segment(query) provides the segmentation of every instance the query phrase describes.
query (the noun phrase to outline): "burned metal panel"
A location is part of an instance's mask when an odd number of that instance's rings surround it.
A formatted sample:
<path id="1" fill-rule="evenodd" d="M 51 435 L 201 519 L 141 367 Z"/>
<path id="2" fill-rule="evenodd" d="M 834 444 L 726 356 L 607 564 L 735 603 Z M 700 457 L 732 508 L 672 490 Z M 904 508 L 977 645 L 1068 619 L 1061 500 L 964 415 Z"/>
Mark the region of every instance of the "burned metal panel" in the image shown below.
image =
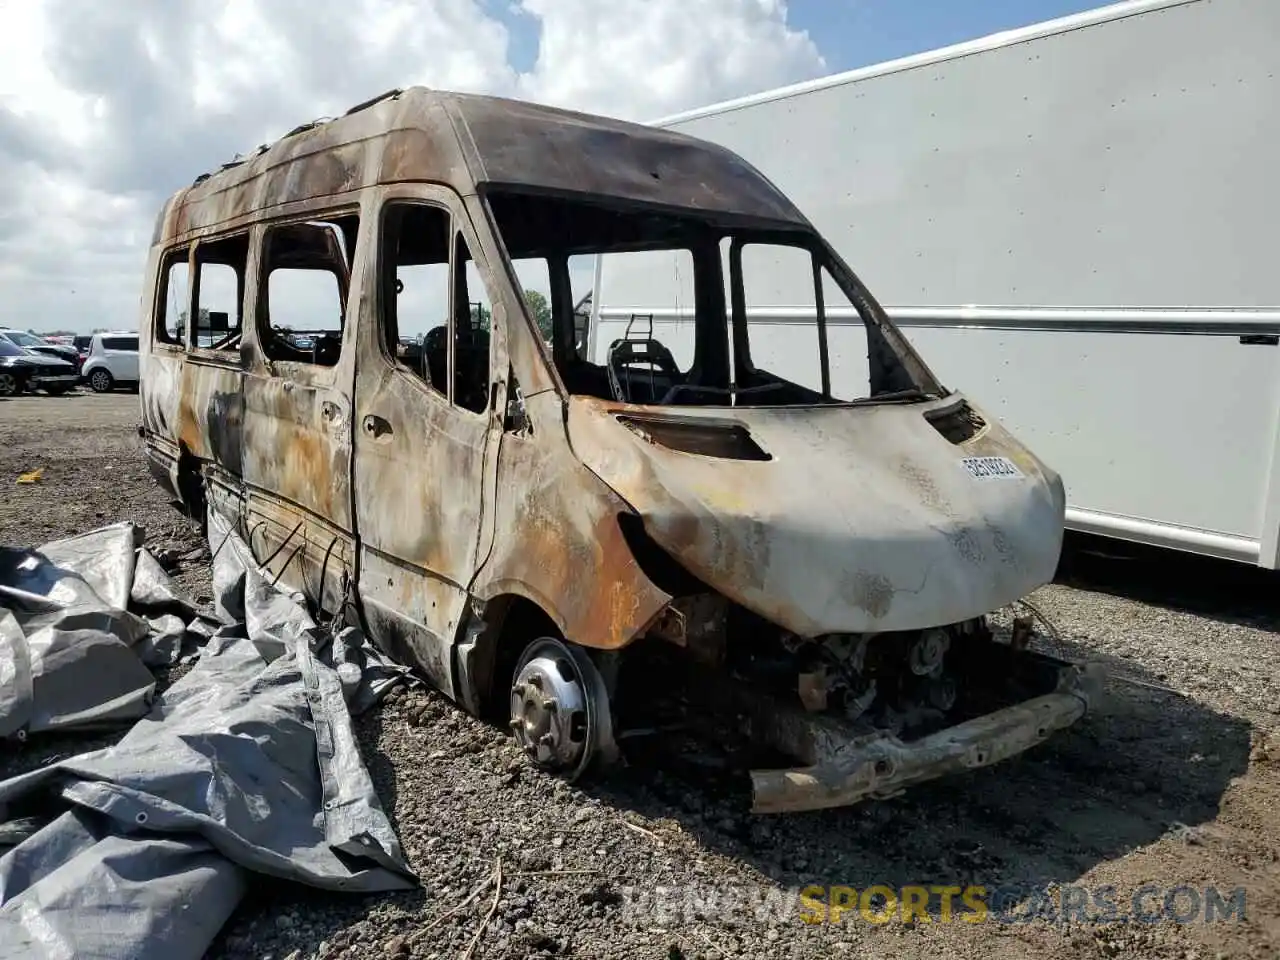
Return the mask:
<path id="1" fill-rule="evenodd" d="M 152 243 L 161 244 L 290 203 L 328 198 L 380 184 L 413 181 L 441 183 L 466 196 L 474 193 L 478 183 L 491 182 L 542 190 L 597 192 L 620 199 L 792 224 L 806 224 L 803 215 L 759 172 L 725 148 L 674 132 L 507 99 L 411 88 L 360 111 L 298 132 L 172 196 L 157 220 Z"/>
<path id="2" fill-rule="evenodd" d="M 167 406 L 176 405 L 176 413 L 167 428 L 167 435 L 175 438 L 180 447 L 198 460 L 216 462 L 235 474 L 239 474 L 241 462 L 241 434 L 244 418 L 242 379 L 243 372 L 235 355 L 219 362 L 189 354 L 180 369 L 176 384 L 176 397 L 168 393 L 162 402 L 157 396 L 157 404 Z"/>
<path id="3" fill-rule="evenodd" d="M 244 493 L 237 530 L 250 548 L 255 559 L 283 586 L 301 593 L 322 612 L 336 614 L 348 596 L 348 587 L 354 566 L 354 539 L 350 531 L 298 508 L 297 504 L 282 500 L 263 491 L 242 486 Z"/>
<path id="4" fill-rule="evenodd" d="M 407 371 L 394 369 L 383 359 L 383 370 L 360 371 L 355 405 L 359 427 L 356 441 L 357 515 L 362 536 L 376 549 L 432 572 L 464 590 L 474 572 L 482 512 L 483 468 L 488 432 L 488 419 L 454 407 Z"/>
<path id="5" fill-rule="evenodd" d="M 671 131 L 508 99 L 451 93 L 442 96 L 467 133 L 475 181 L 538 190 L 597 194 L 609 198 L 771 222 L 805 224 L 805 217 L 777 188 L 745 160 L 721 146 Z"/>
<path id="6" fill-rule="evenodd" d="M 180 495 L 179 470 L 181 455 L 177 434 L 185 352 L 180 346 L 173 346 L 155 341 L 155 326 L 159 321 L 156 313 L 157 283 L 164 259 L 164 251 L 157 247 L 150 251 L 144 276 L 139 323 L 139 370 L 140 434 L 143 440 L 144 456 L 154 478 L 175 496 Z"/>
<path id="7" fill-rule="evenodd" d="M 304 364 L 274 363 L 275 373 L 252 371 L 245 377 L 242 478 L 249 484 L 295 505 L 298 511 L 325 518 L 349 533 L 353 530 L 350 477 L 352 403 L 347 391 L 335 382 L 344 371 L 340 367 L 303 369 Z"/>
<path id="8" fill-rule="evenodd" d="M 452 645 L 461 623 L 484 529 L 491 522 L 492 458 L 505 394 L 493 391 L 494 372 L 507 366 L 500 330 L 504 315 L 500 298 L 493 297 L 489 394 L 495 407 L 482 415 L 458 406 L 387 355 L 383 339 L 377 257 L 369 255 L 363 263 L 353 409 L 355 521 L 360 534 L 359 592 L 372 628 L 375 620 L 386 644 L 401 655 L 408 652 L 441 689 L 452 696 Z M 369 201 L 379 209 L 389 199 L 427 199 L 450 211 L 473 251 L 479 248 L 456 196 L 439 187 L 425 186 L 379 192 Z M 379 218 L 371 213 L 362 224 L 362 244 L 371 252 L 379 240 Z M 483 255 L 475 255 L 481 274 L 489 273 Z"/>
<path id="9" fill-rule="evenodd" d="M 326 610 L 334 612 L 342 602 L 345 582 L 353 570 L 354 534 L 351 518 L 349 403 L 343 393 L 288 379 L 274 379 L 251 373 L 245 377 L 245 417 L 243 466 L 239 475 L 246 492 L 244 535 L 258 561 Z"/>
<path id="10" fill-rule="evenodd" d="M 559 398 L 544 392 L 527 400 L 528 416 L 534 425 L 533 436 L 504 435 L 498 453 L 498 495 L 495 507 L 493 550 L 476 580 L 475 593 L 483 600 L 511 592 L 529 598 L 550 616 L 566 638 L 589 648 L 618 649 L 635 639 L 672 598 L 645 576 L 624 536 L 618 517 L 630 513 L 629 506 L 579 462 L 565 435 Z"/>
<path id="11" fill-rule="evenodd" d="M 154 328 L 158 321 L 156 313 L 157 283 L 166 251 L 154 246 L 149 252 L 143 281 L 139 322 L 139 395 L 144 436 L 156 435 L 171 437 L 177 431 L 179 387 L 184 353 L 181 347 L 173 347 L 155 341 Z"/>
<path id="12" fill-rule="evenodd" d="M 384 182 L 407 180 L 434 180 L 465 186 L 468 182 L 451 123 L 432 98 L 413 95 L 383 102 L 367 110 L 320 125 L 277 141 L 267 150 L 234 167 L 219 172 L 180 193 L 167 214 L 166 237 L 217 225 L 241 216 L 269 212 L 284 204 L 329 199 Z"/>
<path id="13" fill-rule="evenodd" d="M 243 534 L 259 562 L 324 610 L 335 613 L 346 597 L 346 587 L 354 571 L 355 537 L 351 480 L 352 391 L 357 314 L 347 308 L 337 363 L 332 366 L 269 358 L 263 348 L 261 324 L 267 316 L 265 272 L 270 268 L 264 250 L 268 229 L 255 228 L 247 278 L 242 358 L 247 369 L 243 381 L 242 464 L 237 472 L 246 492 Z M 348 306 L 358 298 L 359 275 L 341 276 L 339 286 L 346 289 Z M 332 238 L 316 227 L 317 240 L 327 252 Z M 364 254 L 359 240 L 352 254 L 358 264 Z M 345 273 L 341 260 L 327 265 Z"/>
<path id="14" fill-rule="evenodd" d="M 638 421 L 659 416 L 660 411 L 576 397 L 570 401 L 569 434 L 582 460 L 640 512 L 647 532 L 690 572 L 744 607 L 801 636 L 918 629 L 970 619 L 1015 600 L 1053 577 L 1061 545 L 1064 504 L 1061 480 L 994 423 L 960 445 L 947 441 L 924 416 L 927 412 L 960 401 L 956 396 L 932 403 L 786 408 L 680 409 L 682 419 L 745 428 L 770 458 L 742 460 L 698 455 L 668 448 L 619 422 L 618 413 Z M 978 479 L 965 470 L 964 460 L 975 457 L 1003 457 L 1016 466 L 1016 475 Z"/>
<path id="15" fill-rule="evenodd" d="M 489 433 L 487 419 L 453 407 L 408 371 L 395 368 L 379 353 L 372 361 L 362 354 L 357 380 L 355 413 L 357 428 L 354 444 L 355 515 L 361 543 L 360 592 L 366 607 L 382 607 L 388 630 L 403 637 L 396 642 L 413 650 L 416 660 L 430 671 L 446 692 L 451 691 L 447 654 L 465 607 L 467 588 L 475 569 L 478 540 L 485 517 L 483 471 Z"/>

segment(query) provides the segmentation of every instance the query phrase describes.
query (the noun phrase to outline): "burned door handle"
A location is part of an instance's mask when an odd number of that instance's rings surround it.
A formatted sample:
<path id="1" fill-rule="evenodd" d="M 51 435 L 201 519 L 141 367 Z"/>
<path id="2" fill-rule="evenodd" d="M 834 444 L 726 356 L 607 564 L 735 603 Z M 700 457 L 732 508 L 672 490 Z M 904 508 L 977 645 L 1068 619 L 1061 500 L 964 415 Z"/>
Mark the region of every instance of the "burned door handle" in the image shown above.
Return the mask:
<path id="1" fill-rule="evenodd" d="M 363 420 L 363 428 L 366 433 L 375 439 L 392 432 L 391 426 L 387 420 L 377 415 L 366 415 Z"/>

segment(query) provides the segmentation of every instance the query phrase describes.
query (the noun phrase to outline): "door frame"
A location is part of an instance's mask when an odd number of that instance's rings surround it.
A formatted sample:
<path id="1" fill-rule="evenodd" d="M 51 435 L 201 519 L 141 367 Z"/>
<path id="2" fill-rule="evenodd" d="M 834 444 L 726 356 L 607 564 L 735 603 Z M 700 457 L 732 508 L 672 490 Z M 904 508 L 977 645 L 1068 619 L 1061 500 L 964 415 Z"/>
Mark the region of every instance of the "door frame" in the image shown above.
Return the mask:
<path id="1" fill-rule="evenodd" d="M 362 251 L 360 242 L 346 252 L 346 276 L 338 278 L 339 295 L 343 297 L 341 339 L 337 363 L 330 366 L 267 357 L 260 326 L 268 321 L 268 235 L 275 228 L 312 221 L 326 222 L 345 217 L 357 216 L 360 231 L 365 227 L 365 205 L 356 194 L 326 198 L 323 205 L 315 203 L 273 210 L 249 227 L 249 253 L 243 294 L 240 351 L 244 400 L 240 485 L 242 492 L 242 532 L 251 550 L 281 582 L 302 590 L 319 609 L 336 615 L 347 601 L 356 570 L 357 545 L 352 488 L 352 430 L 351 426 Z M 249 399 L 260 391 L 267 396 L 277 392 L 279 400 L 302 414 L 309 405 L 317 418 L 326 411 L 325 424 L 316 423 L 313 444 L 291 444 L 282 451 L 277 444 L 256 442 L 253 434 L 262 431 L 273 437 L 276 426 Z M 327 511 L 317 502 L 303 502 L 279 479 L 293 477 L 302 488 L 327 474 L 332 478 Z M 307 460 L 328 457 L 330 469 L 307 476 Z M 325 491 L 317 489 L 313 499 L 323 501 Z M 308 588 L 314 578 L 318 590 Z M 301 564 L 290 567 L 297 556 Z"/>
<path id="2" fill-rule="evenodd" d="M 474 222 L 462 195 L 444 185 L 425 183 L 399 183 L 372 189 L 363 208 L 359 242 L 361 275 L 353 280 L 353 289 L 359 290 L 359 326 L 353 353 L 351 486 L 357 560 L 355 591 L 367 630 L 393 654 L 421 668 L 441 691 L 455 700 L 461 696 L 456 650 L 464 629 L 472 586 L 488 555 L 494 534 L 498 451 L 503 429 L 509 365 L 504 331 L 507 299 L 505 273 L 490 263 L 481 227 Z M 402 378 L 410 392 L 408 402 L 434 405 L 437 418 L 462 417 L 484 426 L 479 475 L 469 479 L 480 488 L 475 528 L 462 576 L 449 576 L 450 571 L 433 570 L 424 562 L 412 562 L 370 542 L 368 526 L 360 522 L 361 456 L 370 441 L 360 435 L 366 405 L 386 394 L 375 386 L 385 379 Z M 383 302 L 390 287 L 382 282 L 384 268 L 390 261 L 382 244 L 388 208 L 397 203 L 418 204 L 444 212 L 449 221 L 448 350 L 446 393 L 441 393 L 387 354 Z M 458 405 L 453 398 L 456 357 L 455 326 L 458 318 L 459 270 L 457 239 L 462 236 L 490 304 L 490 338 L 486 411 L 480 414 Z M 450 513 L 447 497 L 437 504 L 441 517 Z"/>

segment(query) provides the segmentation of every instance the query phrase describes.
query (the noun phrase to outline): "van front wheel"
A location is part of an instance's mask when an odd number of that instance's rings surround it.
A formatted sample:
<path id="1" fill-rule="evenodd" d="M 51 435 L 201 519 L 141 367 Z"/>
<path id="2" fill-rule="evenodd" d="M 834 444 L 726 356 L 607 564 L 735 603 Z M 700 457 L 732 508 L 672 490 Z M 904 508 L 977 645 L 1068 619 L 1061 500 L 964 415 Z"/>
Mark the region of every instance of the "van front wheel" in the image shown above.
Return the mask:
<path id="1" fill-rule="evenodd" d="M 510 697 L 510 726 L 517 742 L 536 766 L 572 781 L 576 779 L 597 760 L 608 762 L 616 756 L 617 749 L 613 739 L 609 700 L 605 682 L 585 649 L 550 637 L 533 640 L 525 649 L 516 666 Z"/>

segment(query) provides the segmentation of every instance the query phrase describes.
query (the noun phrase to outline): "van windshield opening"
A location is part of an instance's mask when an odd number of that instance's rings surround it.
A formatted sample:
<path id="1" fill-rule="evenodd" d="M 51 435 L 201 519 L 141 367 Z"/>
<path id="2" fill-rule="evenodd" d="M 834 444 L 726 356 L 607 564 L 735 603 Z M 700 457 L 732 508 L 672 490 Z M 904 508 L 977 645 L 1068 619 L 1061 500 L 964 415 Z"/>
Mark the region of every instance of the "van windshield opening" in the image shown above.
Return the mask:
<path id="1" fill-rule="evenodd" d="M 870 314 L 865 293 L 812 231 L 747 226 L 694 211 L 674 211 L 492 190 L 486 194 L 490 215 L 528 303 L 546 304 L 536 320 L 569 393 L 636 404 L 671 406 L 797 406 L 886 399 L 923 399 L 943 392 L 920 364 L 903 363 L 904 341 Z M 599 318 L 594 332 L 588 329 L 593 309 Z"/>

